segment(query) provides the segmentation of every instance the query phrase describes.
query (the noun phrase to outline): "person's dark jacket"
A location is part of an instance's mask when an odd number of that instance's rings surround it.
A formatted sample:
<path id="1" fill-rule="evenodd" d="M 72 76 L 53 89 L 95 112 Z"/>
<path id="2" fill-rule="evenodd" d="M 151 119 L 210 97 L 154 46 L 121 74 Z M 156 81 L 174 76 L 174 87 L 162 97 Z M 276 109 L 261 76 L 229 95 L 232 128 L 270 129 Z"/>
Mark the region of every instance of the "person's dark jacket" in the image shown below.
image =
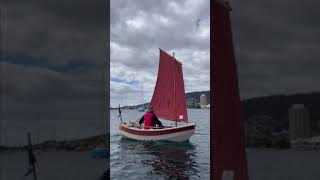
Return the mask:
<path id="1" fill-rule="evenodd" d="M 164 127 L 163 126 L 161 122 L 153 112 L 152 115 L 153 113 L 152 120 L 152 126 L 155 126 L 156 124 L 160 127 Z M 139 122 L 140 126 L 144 121 L 144 115 L 140 118 Z"/>

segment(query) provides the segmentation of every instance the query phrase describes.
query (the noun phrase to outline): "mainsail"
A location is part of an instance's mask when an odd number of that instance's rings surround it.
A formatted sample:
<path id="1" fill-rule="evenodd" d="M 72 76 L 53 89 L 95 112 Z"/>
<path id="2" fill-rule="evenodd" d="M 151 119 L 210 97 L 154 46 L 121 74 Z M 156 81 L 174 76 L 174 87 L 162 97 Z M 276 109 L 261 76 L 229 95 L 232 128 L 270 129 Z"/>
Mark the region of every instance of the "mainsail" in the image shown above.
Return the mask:
<path id="1" fill-rule="evenodd" d="M 181 122 L 188 122 L 184 84 L 182 68 L 182 63 L 175 58 L 171 56 L 164 51 L 160 49 L 160 56 L 158 74 L 157 80 L 152 99 L 150 104 L 153 106 L 155 113 L 159 118 Z"/>
<path id="2" fill-rule="evenodd" d="M 230 19 L 229 14 L 231 9 L 228 5 L 214 1 L 212 10 L 213 14 L 213 18 L 211 20 L 212 28 L 212 40 L 213 44 L 212 49 L 212 65 L 213 69 L 211 70 L 213 98 L 213 104 L 211 108 L 212 121 L 211 126 L 212 135 L 211 144 L 212 152 L 211 156 L 213 163 L 213 172 L 211 172 L 212 179 L 219 180 L 229 179 L 236 180 L 248 180 L 246 156 L 244 140 L 244 129 L 239 92 L 236 66 L 234 52 Z"/>

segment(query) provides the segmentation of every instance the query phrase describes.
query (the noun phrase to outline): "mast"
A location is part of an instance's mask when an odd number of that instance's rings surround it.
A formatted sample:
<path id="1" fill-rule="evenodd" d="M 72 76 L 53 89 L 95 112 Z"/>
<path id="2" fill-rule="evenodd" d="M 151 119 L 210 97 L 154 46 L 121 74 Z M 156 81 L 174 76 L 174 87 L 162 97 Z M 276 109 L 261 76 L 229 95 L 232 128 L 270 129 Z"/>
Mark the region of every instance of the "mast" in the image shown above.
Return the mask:
<path id="1" fill-rule="evenodd" d="M 174 109 L 174 115 L 175 125 L 177 128 L 177 124 L 176 111 L 176 92 L 175 88 L 176 84 L 175 79 L 175 70 L 174 63 L 175 65 L 174 51 L 173 54 L 173 78 L 174 76 L 173 81 L 173 92 L 174 90 L 173 94 L 174 104 L 173 102 L 174 106 L 173 105 Z"/>
<path id="2" fill-rule="evenodd" d="M 143 111 L 145 109 L 144 104 L 144 98 L 143 85 L 143 81 L 141 81 L 142 89 L 142 105 Z"/>
<path id="3" fill-rule="evenodd" d="M 31 169 L 30 169 L 33 174 L 34 180 L 37 180 L 37 173 L 35 163 L 36 163 L 36 159 L 33 152 L 32 144 L 31 139 L 31 135 L 29 131 L 27 135 L 28 141 L 28 152 L 29 164 Z"/>
<path id="4" fill-rule="evenodd" d="M 118 110 L 119 114 L 118 117 L 120 117 L 120 121 L 122 124 L 122 118 L 121 111 L 120 104 L 118 104 Z"/>

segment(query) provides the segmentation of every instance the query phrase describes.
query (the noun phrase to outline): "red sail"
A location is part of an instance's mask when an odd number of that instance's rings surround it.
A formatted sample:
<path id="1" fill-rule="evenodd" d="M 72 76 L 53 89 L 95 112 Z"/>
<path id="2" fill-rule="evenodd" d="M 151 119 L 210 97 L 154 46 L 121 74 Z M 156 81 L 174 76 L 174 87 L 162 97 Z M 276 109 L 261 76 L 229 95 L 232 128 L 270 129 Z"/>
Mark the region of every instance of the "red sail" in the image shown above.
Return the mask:
<path id="1" fill-rule="evenodd" d="M 155 110 L 155 114 L 160 118 L 168 120 L 175 120 L 184 122 L 188 122 L 188 118 L 187 114 L 185 93 L 182 68 L 182 63 L 165 52 L 160 49 L 160 59 L 159 64 L 158 75 L 156 84 L 151 102 L 151 104 Z"/>
<path id="2" fill-rule="evenodd" d="M 212 138 L 211 143 L 212 150 L 211 156 L 213 164 L 211 175 L 212 179 L 217 180 L 231 179 L 234 180 L 248 180 L 248 175 L 244 139 L 244 128 L 240 100 L 237 74 L 232 37 L 231 24 L 229 14 L 230 8 L 214 0 L 212 9 L 213 17 L 211 20 L 212 30 L 211 34 L 213 44 L 212 49 L 212 65 L 213 69 L 211 71 L 212 99 L 213 103 L 211 107 L 212 122 L 211 125 Z"/>

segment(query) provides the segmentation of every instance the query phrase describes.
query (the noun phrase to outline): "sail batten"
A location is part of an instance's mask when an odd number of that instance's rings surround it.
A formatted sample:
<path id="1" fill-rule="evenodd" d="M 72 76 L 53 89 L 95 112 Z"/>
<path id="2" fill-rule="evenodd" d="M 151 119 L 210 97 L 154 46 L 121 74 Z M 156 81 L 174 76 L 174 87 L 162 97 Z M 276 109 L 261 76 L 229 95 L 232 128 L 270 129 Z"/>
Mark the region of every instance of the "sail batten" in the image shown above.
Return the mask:
<path id="1" fill-rule="evenodd" d="M 154 109 L 157 116 L 162 119 L 175 121 L 182 122 L 188 122 L 188 118 L 187 114 L 185 93 L 183 77 L 182 66 L 181 62 L 175 58 L 171 56 L 161 49 L 159 49 L 160 53 L 158 75 L 156 84 L 152 98 L 151 103 Z"/>

